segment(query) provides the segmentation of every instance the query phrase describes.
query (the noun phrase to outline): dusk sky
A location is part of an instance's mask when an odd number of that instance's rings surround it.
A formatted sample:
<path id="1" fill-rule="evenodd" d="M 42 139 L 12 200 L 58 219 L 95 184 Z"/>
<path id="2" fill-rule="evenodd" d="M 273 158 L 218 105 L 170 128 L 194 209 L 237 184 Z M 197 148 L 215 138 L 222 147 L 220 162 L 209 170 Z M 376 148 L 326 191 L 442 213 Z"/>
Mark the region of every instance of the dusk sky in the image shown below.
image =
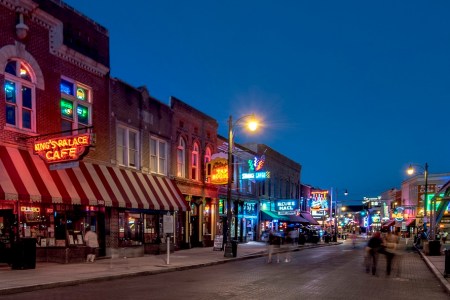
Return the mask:
<path id="1" fill-rule="evenodd" d="M 410 163 L 423 165 L 428 161 L 430 173 L 450 172 L 450 0 L 369 1 L 237 0 L 222 1 L 148 0 L 111 1 L 107 0 L 71 0 L 65 2 L 110 31 L 111 75 L 137 87 L 145 85 L 154 97 L 169 105 L 169 96 L 174 96 L 217 120 L 220 134 L 227 137 L 227 119 L 231 115 L 236 119 L 251 112 L 264 117 L 264 127 L 252 137 L 236 126 L 236 143 L 256 142 L 265 144 L 302 165 L 301 182 L 325 189 L 336 188 L 340 191 L 339 200 L 344 200 L 343 190 L 348 189 L 348 200 L 360 200 L 364 197 L 375 197 L 393 187 L 399 188 L 406 175 L 405 171 Z"/>

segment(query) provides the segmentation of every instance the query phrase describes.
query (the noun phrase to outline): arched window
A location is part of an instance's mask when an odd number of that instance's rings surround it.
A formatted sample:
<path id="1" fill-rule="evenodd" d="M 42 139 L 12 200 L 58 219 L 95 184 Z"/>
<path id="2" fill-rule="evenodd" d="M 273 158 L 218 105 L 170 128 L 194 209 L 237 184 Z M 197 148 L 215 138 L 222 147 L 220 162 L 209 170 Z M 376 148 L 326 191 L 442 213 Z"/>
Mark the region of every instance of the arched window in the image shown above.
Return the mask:
<path id="1" fill-rule="evenodd" d="M 199 147 L 197 143 L 194 143 L 192 153 L 191 159 L 192 157 L 191 166 L 191 179 L 194 180 L 199 180 Z"/>
<path id="2" fill-rule="evenodd" d="M 36 115 L 35 84 L 35 77 L 31 67 L 20 61 L 16 60 L 8 60 L 5 70 L 5 83 L 4 88 L 5 92 L 6 112 L 6 124 L 9 126 L 33 132 L 36 132 Z"/>
<path id="3" fill-rule="evenodd" d="M 208 146 L 205 151 L 204 161 L 205 165 L 209 162 L 211 161 L 211 150 Z"/>
<path id="4" fill-rule="evenodd" d="M 186 144 L 183 138 L 181 137 L 180 136 L 177 148 L 177 176 L 180 177 L 184 177 L 186 176 L 185 171 L 185 160 L 186 156 L 185 154 Z"/>

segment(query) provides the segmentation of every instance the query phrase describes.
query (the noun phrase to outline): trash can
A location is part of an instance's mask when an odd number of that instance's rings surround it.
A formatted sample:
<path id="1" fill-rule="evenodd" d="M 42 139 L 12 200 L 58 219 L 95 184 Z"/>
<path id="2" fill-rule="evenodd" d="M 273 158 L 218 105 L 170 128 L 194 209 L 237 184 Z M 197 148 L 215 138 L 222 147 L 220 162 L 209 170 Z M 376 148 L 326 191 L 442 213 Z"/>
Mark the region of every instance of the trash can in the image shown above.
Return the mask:
<path id="1" fill-rule="evenodd" d="M 450 249 L 446 249 L 444 252 L 445 256 L 445 262 L 444 277 L 450 277 Z"/>
<path id="2" fill-rule="evenodd" d="M 238 241 L 236 240 L 232 240 L 232 253 L 233 257 L 237 257 L 237 249 Z"/>
<path id="3" fill-rule="evenodd" d="M 432 240 L 428 242 L 429 250 L 429 256 L 437 256 L 441 255 L 440 251 L 441 245 L 439 240 Z"/>
<path id="4" fill-rule="evenodd" d="M 326 235 L 324 238 L 325 243 L 329 243 L 330 241 L 330 236 Z"/>
<path id="5" fill-rule="evenodd" d="M 23 238 L 13 243 L 12 248 L 12 257 L 11 268 L 15 270 L 31 269 L 35 269 L 36 265 L 36 238 Z"/>

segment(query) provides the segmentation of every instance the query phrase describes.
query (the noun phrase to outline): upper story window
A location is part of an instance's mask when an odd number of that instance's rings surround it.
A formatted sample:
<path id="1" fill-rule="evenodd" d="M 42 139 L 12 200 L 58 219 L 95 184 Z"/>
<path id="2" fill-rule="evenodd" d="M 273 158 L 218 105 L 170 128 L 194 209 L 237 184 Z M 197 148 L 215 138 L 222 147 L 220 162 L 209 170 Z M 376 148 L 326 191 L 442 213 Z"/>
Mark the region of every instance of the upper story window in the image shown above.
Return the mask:
<path id="1" fill-rule="evenodd" d="M 150 137 L 150 172 L 160 174 L 167 175 L 167 142 L 163 140 L 159 139 L 155 137 Z"/>
<path id="2" fill-rule="evenodd" d="M 193 150 L 192 149 L 191 173 L 191 179 L 195 180 L 199 180 L 199 147 L 197 143 L 194 143 Z"/>
<path id="3" fill-rule="evenodd" d="M 139 169 L 140 165 L 139 155 L 139 135 L 138 131 L 124 126 L 117 126 L 117 158 L 118 164 L 124 166 Z"/>
<path id="4" fill-rule="evenodd" d="M 209 162 L 211 161 L 211 149 L 208 147 L 207 146 L 205 152 L 204 161 L 205 165 Z"/>
<path id="5" fill-rule="evenodd" d="M 62 122 L 62 131 L 67 131 L 65 135 L 73 135 L 79 133 L 83 133 L 87 132 L 86 127 L 92 126 L 92 94 L 90 88 L 77 82 L 65 78 L 61 78 L 60 83 L 61 98 L 60 103 Z"/>
<path id="6" fill-rule="evenodd" d="M 186 144 L 183 138 L 181 137 L 180 137 L 178 142 L 177 151 L 177 176 L 180 177 L 186 177 L 185 169 L 186 163 L 185 164 L 186 156 L 186 151 L 185 153 L 186 148 Z"/>
<path id="7" fill-rule="evenodd" d="M 36 131 L 36 108 L 35 90 L 34 75 L 30 67 L 21 61 L 15 60 L 9 60 L 5 69 L 5 86 L 4 84 L 6 106 L 5 110 L 6 114 L 6 122 L 7 126 L 14 127 L 18 129 L 26 130 L 32 132 Z"/>

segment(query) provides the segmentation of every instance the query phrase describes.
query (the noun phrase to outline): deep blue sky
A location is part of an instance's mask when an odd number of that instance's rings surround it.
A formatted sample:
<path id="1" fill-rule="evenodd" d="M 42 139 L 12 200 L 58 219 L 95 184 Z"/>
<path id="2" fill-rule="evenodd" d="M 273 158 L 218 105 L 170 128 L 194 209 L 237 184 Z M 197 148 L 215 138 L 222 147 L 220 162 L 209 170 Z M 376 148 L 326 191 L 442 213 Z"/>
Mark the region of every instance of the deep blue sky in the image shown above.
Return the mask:
<path id="1" fill-rule="evenodd" d="M 430 173 L 450 172 L 450 0 L 373 1 L 231 0 L 227 1 L 143 0 L 114 1 L 108 0 L 69 0 L 68 4 L 107 28 L 110 34 L 111 54 L 111 75 L 135 86 L 145 85 L 153 96 L 167 104 L 172 95 L 219 121 L 219 134 L 226 136 L 228 115 L 234 118 L 253 112 L 264 116 L 264 129 L 251 138 L 239 129 L 236 133 L 236 143 L 257 142 L 266 144 L 302 165 L 302 182 L 326 189 L 333 187 L 349 191 L 348 199 L 360 200 L 364 197 L 374 197 L 393 187 L 400 187 L 409 163 L 428 164 Z"/>

